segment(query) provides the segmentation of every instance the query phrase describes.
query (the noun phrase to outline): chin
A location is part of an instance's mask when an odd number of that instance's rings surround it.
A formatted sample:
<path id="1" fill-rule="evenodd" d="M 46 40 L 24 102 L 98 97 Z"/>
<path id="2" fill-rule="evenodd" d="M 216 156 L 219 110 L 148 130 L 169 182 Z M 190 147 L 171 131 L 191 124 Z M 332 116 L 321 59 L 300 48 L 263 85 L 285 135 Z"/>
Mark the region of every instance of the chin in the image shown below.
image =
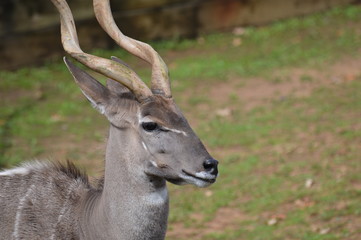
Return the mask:
<path id="1" fill-rule="evenodd" d="M 207 180 L 207 181 L 195 178 L 190 177 L 186 177 L 189 179 L 186 179 L 186 184 L 191 184 L 198 187 L 203 188 L 207 187 L 211 185 L 216 181 L 214 180 Z"/>
<path id="2" fill-rule="evenodd" d="M 217 180 L 213 179 L 211 180 L 207 179 L 204 179 L 206 180 L 196 178 L 189 176 L 183 176 L 180 178 L 165 179 L 169 182 L 176 185 L 186 185 L 188 184 L 193 185 L 198 187 L 203 188 L 207 187 L 211 185 Z"/>

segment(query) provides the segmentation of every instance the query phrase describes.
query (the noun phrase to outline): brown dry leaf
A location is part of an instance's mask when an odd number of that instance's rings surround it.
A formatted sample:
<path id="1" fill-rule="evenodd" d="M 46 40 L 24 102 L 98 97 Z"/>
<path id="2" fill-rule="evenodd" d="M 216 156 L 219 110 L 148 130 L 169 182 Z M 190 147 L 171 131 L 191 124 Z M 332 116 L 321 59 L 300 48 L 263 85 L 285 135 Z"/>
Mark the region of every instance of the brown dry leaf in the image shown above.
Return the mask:
<path id="1" fill-rule="evenodd" d="M 278 220 L 276 218 L 272 218 L 268 220 L 267 224 L 270 226 L 274 225 L 278 223 Z"/>
<path id="2" fill-rule="evenodd" d="M 319 234 L 324 235 L 330 232 L 330 228 L 322 228 L 324 229 L 320 229 Z"/>
<path id="3" fill-rule="evenodd" d="M 314 180 L 312 179 L 307 179 L 305 182 L 305 187 L 307 188 L 311 188 L 314 184 Z"/>
<path id="4" fill-rule="evenodd" d="M 324 235 L 330 232 L 331 230 L 331 228 L 327 227 L 323 227 L 315 225 L 312 225 L 311 228 L 312 231 L 317 233 L 321 235 Z"/>
<path id="5" fill-rule="evenodd" d="M 274 216 L 273 214 L 267 222 L 268 225 L 270 226 L 274 225 L 283 220 L 286 219 L 286 215 L 284 214 L 275 214 Z"/>

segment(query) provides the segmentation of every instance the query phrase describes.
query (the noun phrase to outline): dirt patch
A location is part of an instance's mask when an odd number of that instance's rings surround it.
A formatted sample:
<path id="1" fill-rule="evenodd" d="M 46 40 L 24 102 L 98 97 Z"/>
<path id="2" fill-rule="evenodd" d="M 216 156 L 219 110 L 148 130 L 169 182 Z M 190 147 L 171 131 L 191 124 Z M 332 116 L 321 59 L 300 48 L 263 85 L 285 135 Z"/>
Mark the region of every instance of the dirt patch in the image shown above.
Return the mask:
<path id="1" fill-rule="evenodd" d="M 209 95 L 213 97 L 215 102 L 227 103 L 231 96 L 237 96 L 240 102 L 239 106 L 248 111 L 258 106 L 270 103 L 274 101 L 281 101 L 288 98 L 301 98 L 310 96 L 314 89 L 324 86 L 330 86 L 350 82 L 358 79 L 361 75 L 361 59 L 347 58 L 349 59 L 343 59 L 336 63 L 321 70 L 309 69 L 288 69 L 286 73 L 281 70 L 274 73 L 267 77 L 267 79 L 263 78 L 239 79 L 238 77 L 229 79 L 229 81 L 216 84 L 215 83 L 209 91 Z"/>
<path id="2" fill-rule="evenodd" d="M 172 238 L 183 239 L 201 239 L 205 236 L 216 233 L 221 233 L 226 230 L 232 230 L 240 228 L 240 223 L 244 221 L 254 219 L 254 217 L 249 216 L 241 211 L 240 209 L 228 207 L 221 207 L 216 213 L 213 219 L 201 226 L 202 230 L 200 232 L 199 228 L 189 227 L 183 226 L 185 225 L 181 223 L 177 223 L 171 224 L 171 226 L 167 233 L 167 238 L 172 239 Z M 202 216 L 197 215 L 192 217 L 196 219 L 201 218 L 202 220 Z"/>
<path id="3" fill-rule="evenodd" d="M 206 229 L 206 233 L 220 233 L 228 229 L 230 230 L 239 228 L 241 222 L 243 221 L 252 219 L 252 217 L 244 213 L 240 210 L 235 208 L 223 207 L 218 210 L 213 220 L 209 222 L 205 225 L 207 230 Z"/>

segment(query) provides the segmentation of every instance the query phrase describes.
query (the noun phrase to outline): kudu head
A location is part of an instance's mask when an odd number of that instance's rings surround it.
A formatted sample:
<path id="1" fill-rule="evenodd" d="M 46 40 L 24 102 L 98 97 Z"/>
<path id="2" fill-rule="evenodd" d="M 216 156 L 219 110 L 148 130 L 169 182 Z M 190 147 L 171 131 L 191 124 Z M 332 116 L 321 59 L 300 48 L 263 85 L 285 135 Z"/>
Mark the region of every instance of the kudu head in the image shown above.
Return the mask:
<path id="1" fill-rule="evenodd" d="M 145 174 L 155 177 L 162 178 L 176 184 L 193 184 L 200 187 L 205 187 L 215 182 L 218 172 L 217 166 L 218 162 L 211 157 L 200 140 L 193 131 L 172 98 L 167 67 L 155 50 L 147 44 L 130 38 L 122 34 L 114 22 L 109 5 L 109 0 L 94 0 L 94 6 L 95 14 L 101 26 L 118 44 L 129 52 L 151 64 L 152 70 L 151 88 L 149 89 L 133 70 L 120 60 L 114 57 L 110 60 L 84 53 L 79 46 L 73 18 L 70 10 L 65 0 L 52 0 L 60 13 L 61 21 L 62 42 L 65 50 L 74 58 L 91 69 L 109 78 L 105 87 L 86 72 L 77 67 L 65 58 L 65 62 L 77 83 L 84 94 L 96 109 L 107 117 L 111 124 L 111 131 L 115 131 L 113 135 L 126 131 L 134 143 L 131 150 L 136 155 L 147 156 L 133 161 L 143 168 Z"/>

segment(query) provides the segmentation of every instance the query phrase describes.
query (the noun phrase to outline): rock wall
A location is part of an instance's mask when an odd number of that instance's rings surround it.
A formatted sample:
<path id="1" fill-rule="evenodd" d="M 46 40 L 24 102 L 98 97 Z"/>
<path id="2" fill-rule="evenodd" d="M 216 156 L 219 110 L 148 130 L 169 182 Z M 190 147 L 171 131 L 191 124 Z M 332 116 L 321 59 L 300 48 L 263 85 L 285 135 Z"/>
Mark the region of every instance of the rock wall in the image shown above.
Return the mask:
<path id="1" fill-rule="evenodd" d="M 302 15 L 353 2 L 353 0 L 226 0 L 111 0 L 114 17 L 120 28 L 126 35 L 143 40 L 165 39 L 179 37 L 195 37 L 200 33 L 216 31 L 242 25 L 256 25 L 265 24 L 279 19 Z M 13 69 L 19 67 L 42 63 L 47 60 L 64 54 L 60 43 L 59 18 L 55 8 L 49 0 L 1 0 L 0 5 L 0 69 Z M 107 48 L 113 46 L 113 42 L 104 33 L 98 25 L 94 17 L 91 0 L 67 0 L 73 11 L 76 22 L 81 46 L 85 51 L 94 48 Z"/>

